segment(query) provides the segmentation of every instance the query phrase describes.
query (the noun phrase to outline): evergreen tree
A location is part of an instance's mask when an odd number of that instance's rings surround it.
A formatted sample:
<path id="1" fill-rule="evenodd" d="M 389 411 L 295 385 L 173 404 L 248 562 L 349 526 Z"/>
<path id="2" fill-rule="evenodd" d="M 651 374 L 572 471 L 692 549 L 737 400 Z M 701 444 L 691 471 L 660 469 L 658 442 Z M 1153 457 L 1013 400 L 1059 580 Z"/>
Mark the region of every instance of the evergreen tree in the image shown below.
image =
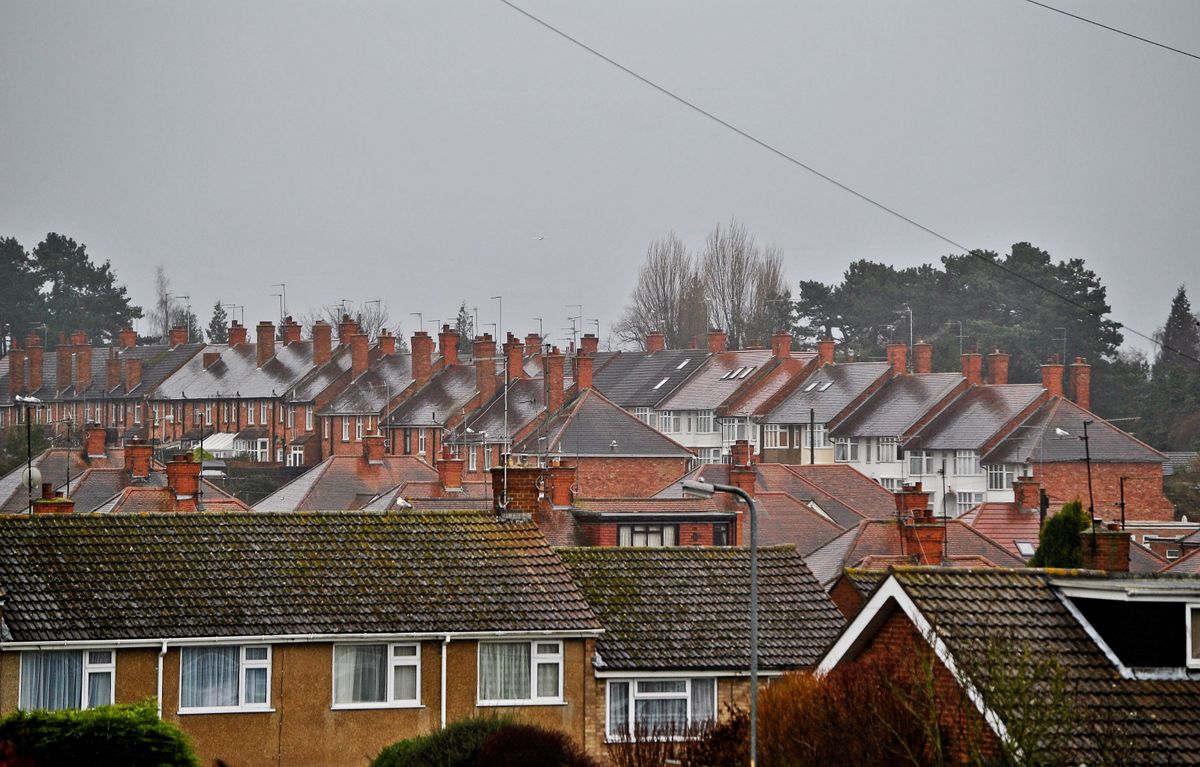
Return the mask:
<path id="1" fill-rule="evenodd" d="M 1200 332 L 1184 286 L 1179 286 L 1166 323 L 1155 335 L 1160 344 L 1152 370 L 1151 380 L 1143 414 L 1144 437 L 1158 449 L 1179 451 L 1200 449 L 1200 365 L 1193 360 L 1200 357 Z"/>
<path id="2" fill-rule="evenodd" d="M 473 347 L 472 345 L 475 331 L 473 317 L 464 299 L 460 305 L 455 323 L 455 329 L 458 334 L 458 350 L 460 354 L 467 354 L 471 352 Z"/>
<path id="3" fill-rule="evenodd" d="M 41 284 L 46 304 L 46 321 L 50 338 L 79 329 L 89 334 L 95 344 L 114 340 L 121 328 L 131 325 L 133 320 L 142 316 L 142 309 L 131 304 L 125 287 L 118 284 L 108 261 L 100 265 L 94 264 L 86 252 L 86 247 L 65 236 L 50 232 L 32 253 L 35 274 Z"/>
<path id="4" fill-rule="evenodd" d="M 1083 556 L 1080 533 L 1088 528 L 1091 524 L 1078 498 L 1062 506 L 1061 510 L 1046 521 L 1040 534 L 1039 546 L 1029 564 L 1033 567 L 1077 568 L 1083 566 Z"/>
<path id="5" fill-rule="evenodd" d="M 0 238 L 0 274 L 4 275 L 0 283 L 0 355 L 8 353 L 8 336 L 22 340 L 28 331 L 43 320 L 45 309 L 34 264 L 29 255 L 15 238 Z"/>
<path id="6" fill-rule="evenodd" d="M 208 339 L 210 343 L 224 344 L 228 342 L 228 318 L 224 308 L 219 299 L 214 305 L 210 322 L 208 326 Z"/>

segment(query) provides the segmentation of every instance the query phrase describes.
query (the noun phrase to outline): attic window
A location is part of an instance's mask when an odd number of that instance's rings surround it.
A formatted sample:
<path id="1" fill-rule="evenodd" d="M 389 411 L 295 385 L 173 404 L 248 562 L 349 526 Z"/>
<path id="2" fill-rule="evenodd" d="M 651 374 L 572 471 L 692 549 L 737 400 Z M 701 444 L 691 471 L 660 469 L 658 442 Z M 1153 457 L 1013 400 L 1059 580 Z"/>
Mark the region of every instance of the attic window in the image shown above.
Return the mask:
<path id="1" fill-rule="evenodd" d="M 685 359 L 677 365 L 676 370 L 680 370 L 686 366 L 690 363 L 690 359 Z"/>
<path id="2" fill-rule="evenodd" d="M 818 391 L 823 392 L 827 391 L 832 385 L 832 381 L 828 381 L 821 384 L 821 385 Z"/>
<path id="3" fill-rule="evenodd" d="M 804 388 L 804 392 L 810 392 L 814 390 L 818 386 L 820 382 L 815 381 Z"/>
<path id="4" fill-rule="evenodd" d="M 738 378 L 743 379 L 747 377 L 756 367 L 752 366 L 739 370 Z"/>
<path id="5" fill-rule="evenodd" d="M 653 387 L 654 391 L 658 389 L 668 382 L 669 378 L 663 378 L 660 382 Z"/>
<path id="6" fill-rule="evenodd" d="M 1016 548 L 1021 556 L 1025 558 L 1029 558 L 1033 556 L 1036 550 L 1036 547 L 1034 543 L 1029 541 L 1015 541 Z"/>

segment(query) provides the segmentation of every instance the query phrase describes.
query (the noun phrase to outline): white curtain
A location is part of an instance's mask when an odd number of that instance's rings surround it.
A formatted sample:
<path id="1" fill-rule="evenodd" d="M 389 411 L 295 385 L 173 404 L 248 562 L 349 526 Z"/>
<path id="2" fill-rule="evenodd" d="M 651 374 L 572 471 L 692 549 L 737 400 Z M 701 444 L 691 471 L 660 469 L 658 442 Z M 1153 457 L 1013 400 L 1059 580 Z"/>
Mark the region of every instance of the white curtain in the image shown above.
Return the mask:
<path id="1" fill-rule="evenodd" d="M 92 708 L 111 704 L 112 700 L 111 686 L 112 682 L 112 674 L 108 671 L 88 673 L 88 696 L 87 707 Z"/>
<path id="2" fill-rule="evenodd" d="M 480 697 L 484 700 L 530 700 L 530 644 L 524 643 L 480 643 Z"/>
<path id="3" fill-rule="evenodd" d="M 716 716 L 715 705 L 715 679 L 692 679 L 691 684 L 691 720 L 693 724 L 701 724 L 715 720 Z"/>
<path id="4" fill-rule="evenodd" d="M 183 647 L 182 655 L 181 708 L 203 707 L 234 707 L 239 704 L 238 685 L 240 647 Z"/>
<path id="5" fill-rule="evenodd" d="M 667 699 L 639 699 L 635 701 L 635 719 L 638 732 L 659 737 L 669 736 L 683 732 L 687 725 L 687 701 L 683 698 L 669 698 Z"/>
<path id="6" fill-rule="evenodd" d="M 352 645 L 335 647 L 335 702 L 342 703 L 383 702 L 386 698 L 386 675 L 388 645 Z"/>
<path id="7" fill-rule="evenodd" d="M 620 682 L 610 682 L 608 686 L 608 732 L 611 738 L 629 737 L 628 715 L 630 682 Z"/>
<path id="8" fill-rule="evenodd" d="M 78 709 L 80 704 L 82 677 L 82 653 L 72 651 L 35 651 L 21 653 L 20 707 L 27 710 L 38 709 L 56 710 L 65 709 Z"/>

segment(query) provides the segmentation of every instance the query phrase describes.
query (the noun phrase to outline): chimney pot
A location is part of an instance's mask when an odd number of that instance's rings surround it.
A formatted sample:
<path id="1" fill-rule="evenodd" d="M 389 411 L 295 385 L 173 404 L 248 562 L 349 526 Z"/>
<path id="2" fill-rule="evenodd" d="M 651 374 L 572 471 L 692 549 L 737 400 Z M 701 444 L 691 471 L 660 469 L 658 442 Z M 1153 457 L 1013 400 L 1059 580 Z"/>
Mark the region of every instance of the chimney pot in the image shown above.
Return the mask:
<path id="1" fill-rule="evenodd" d="M 389 356 L 395 353 L 396 345 L 396 337 L 384 329 L 380 333 L 377 339 L 377 346 L 381 356 Z"/>
<path id="2" fill-rule="evenodd" d="M 228 334 L 228 345 L 232 348 L 246 344 L 247 340 L 247 328 L 236 321 L 231 322 Z"/>
<path id="3" fill-rule="evenodd" d="M 339 345 L 347 345 L 350 341 L 351 336 L 359 332 L 357 324 L 354 319 L 352 319 L 348 313 L 343 315 L 338 327 L 338 335 Z"/>
<path id="4" fill-rule="evenodd" d="M 299 323 L 295 322 L 291 316 L 287 316 L 284 321 L 282 332 L 282 341 L 285 346 L 297 342 L 301 340 L 302 329 Z"/>
<path id="5" fill-rule="evenodd" d="M 580 350 L 585 353 L 593 355 L 598 352 L 599 339 L 595 334 L 587 333 L 582 336 L 580 343 Z"/>

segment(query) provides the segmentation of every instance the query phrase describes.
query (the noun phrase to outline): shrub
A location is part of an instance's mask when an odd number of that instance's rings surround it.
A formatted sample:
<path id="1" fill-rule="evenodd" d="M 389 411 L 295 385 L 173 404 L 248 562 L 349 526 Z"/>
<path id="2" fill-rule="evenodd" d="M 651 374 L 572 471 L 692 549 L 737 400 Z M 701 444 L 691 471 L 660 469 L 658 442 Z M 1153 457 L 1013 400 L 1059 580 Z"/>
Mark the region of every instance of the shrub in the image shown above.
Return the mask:
<path id="1" fill-rule="evenodd" d="M 1083 557 L 1080 533 L 1091 526 L 1091 521 L 1084 511 L 1080 499 L 1064 504 L 1061 510 L 1046 521 L 1040 534 L 1039 546 L 1029 564 L 1033 567 L 1050 567 L 1073 568 L 1082 567 Z"/>
<path id="2" fill-rule="evenodd" d="M 578 744 L 563 732 L 526 724 L 510 724 L 490 734 L 481 746 L 477 760 L 478 767 L 599 767 L 597 762 L 587 755 Z"/>
<path id="3" fill-rule="evenodd" d="M 475 767 L 481 747 L 489 735 L 512 723 L 511 719 L 504 717 L 477 717 L 456 722 L 437 732 L 400 741 L 384 748 L 372 762 L 370 767 Z"/>
<path id="4" fill-rule="evenodd" d="M 680 761 L 683 767 L 716 767 L 720 765 L 740 765 L 749 763 L 749 747 L 750 719 L 748 711 L 728 704 L 726 716 L 722 721 L 703 728 L 696 739 L 685 741 L 680 744 Z"/>
<path id="5" fill-rule="evenodd" d="M 198 767 L 199 763 L 185 735 L 173 724 L 159 720 L 153 700 L 149 699 L 135 705 L 109 706 L 80 711 L 18 711 L 0 720 L 0 742 L 8 745 L 2 750 L 5 765 L 66 765 L 85 764 L 91 767 Z"/>

